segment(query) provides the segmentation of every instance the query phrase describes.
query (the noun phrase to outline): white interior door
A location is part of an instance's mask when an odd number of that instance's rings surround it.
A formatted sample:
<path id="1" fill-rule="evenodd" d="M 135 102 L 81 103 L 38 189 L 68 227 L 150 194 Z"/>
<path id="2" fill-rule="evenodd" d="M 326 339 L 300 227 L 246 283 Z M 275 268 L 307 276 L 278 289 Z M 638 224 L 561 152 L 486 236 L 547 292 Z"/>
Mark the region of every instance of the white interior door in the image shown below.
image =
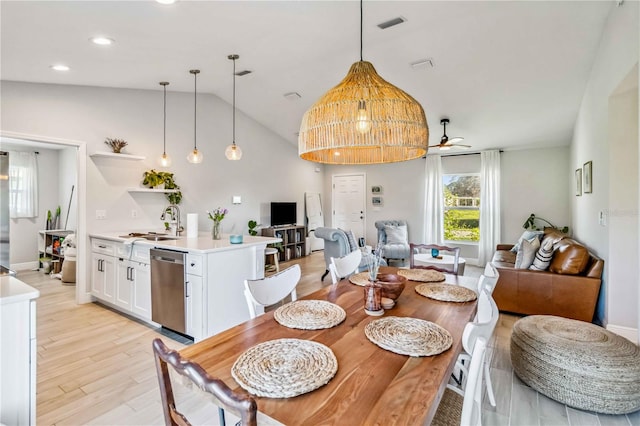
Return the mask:
<path id="1" fill-rule="evenodd" d="M 333 175 L 332 180 L 332 227 L 347 230 L 352 230 L 356 239 L 365 236 L 366 211 L 365 198 L 365 191 L 366 179 L 365 174 L 351 174 L 349 175 Z"/>

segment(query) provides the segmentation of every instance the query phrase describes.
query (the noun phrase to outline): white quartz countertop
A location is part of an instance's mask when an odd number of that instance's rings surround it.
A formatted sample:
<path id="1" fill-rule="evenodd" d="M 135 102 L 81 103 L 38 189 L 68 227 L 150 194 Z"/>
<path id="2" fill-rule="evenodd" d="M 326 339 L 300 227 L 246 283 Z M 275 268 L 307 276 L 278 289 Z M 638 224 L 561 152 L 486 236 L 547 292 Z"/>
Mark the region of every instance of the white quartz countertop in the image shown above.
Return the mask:
<path id="1" fill-rule="evenodd" d="M 26 284 L 13 276 L 2 276 L 0 279 L 0 305 L 15 303 L 23 301 L 37 298 L 40 294 L 38 290 Z"/>
<path id="2" fill-rule="evenodd" d="M 182 236 L 175 240 L 160 240 L 162 241 L 149 240 L 139 237 L 133 238 L 129 237 L 123 238 L 131 231 L 122 231 L 120 232 L 91 233 L 90 237 L 114 241 L 127 244 L 144 245 L 151 247 L 165 248 L 172 250 L 182 250 L 191 252 L 206 253 L 244 249 L 251 246 L 266 246 L 267 244 L 281 242 L 282 238 L 272 237 L 251 236 L 243 235 L 243 243 L 235 244 L 230 243 L 230 234 L 223 234 L 221 240 L 213 240 L 210 233 L 200 233 L 198 238 L 189 238 Z"/>

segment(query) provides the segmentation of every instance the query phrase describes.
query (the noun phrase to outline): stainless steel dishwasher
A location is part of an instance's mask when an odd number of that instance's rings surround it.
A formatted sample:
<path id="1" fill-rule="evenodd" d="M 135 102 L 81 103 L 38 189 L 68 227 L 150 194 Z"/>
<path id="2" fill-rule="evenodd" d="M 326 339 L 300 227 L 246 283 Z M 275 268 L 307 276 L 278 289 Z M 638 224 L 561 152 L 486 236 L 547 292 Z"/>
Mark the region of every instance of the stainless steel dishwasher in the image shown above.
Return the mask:
<path id="1" fill-rule="evenodd" d="M 186 334 L 185 300 L 186 294 L 185 272 L 184 268 L 186 253 L 182 252 L 160 249 L 150 249 L 151 265 L 151 288 L 152 310 L 152 320 L 171 330 Z"/>

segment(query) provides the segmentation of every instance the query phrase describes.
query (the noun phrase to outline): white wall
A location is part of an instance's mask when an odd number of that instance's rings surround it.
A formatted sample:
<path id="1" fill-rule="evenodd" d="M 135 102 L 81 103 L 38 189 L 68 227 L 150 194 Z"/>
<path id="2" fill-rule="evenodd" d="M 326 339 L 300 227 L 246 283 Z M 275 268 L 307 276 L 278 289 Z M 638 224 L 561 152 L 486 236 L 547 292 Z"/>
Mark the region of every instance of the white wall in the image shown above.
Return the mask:
<path id="1" fill-rule="evenodd" d="M 515 243 L 523 231 L 522 225 L 532 212 L 545 218 L 558 226 L 571 226 L 570 200 L 569 185 L 573 177 L 573 171 L 569 164 L 569 147 L 556 147 L 502 152 L 501 157 L 502 238 L 504 243 Z M 366 166 L 325 166 L 325 188 L 323 200 L 326 226 L 331 226 L 331 175 L 358 172 L 366 174 L 367 185 L 366 238 L 370 244 L 376 241 L 375 221 L 386 219 L 404 219 L 408 221 L 409 240 L 413 242 L 421 242 L 423 234 L 424 174 L 425 160 L 421 159 L 400 163 Z M 469 155 L 443 158 L 443 173 L 468 173 L 480 170 L 480 155 Z M 383 185 L 384 206 L 378 208 L 371 205 L 370 189 L 372 185 Z"/>
<path id="2" fill-rule="evenodd" d="M 49 209 L 53 216 L 58 205 L 58 151 L 54 150 L 28 147 L 23 147 L 16 145 L 3 143 L 3 149 L 8 151 L 39 152 L 37 156 L 38 172 L 38 216 L 34 218 L 19 218 L 10 220 L 10 261 L 12 268 L 19 269 L 37 266 L 32 264 L 38 260 L 38 231 L 46 229 L 46 214 Z"/>
<path id="3" fill-rule="evenodd" d="M 638 318 L 638 288 L 640 284 L 637 267 L 640 257 L 637 243 L 639 234 L 638 191 L 638 84 L 634 88 L 611 97 L 609 104 L 610 151 L 609 160 L 609 208 L 608 212 L 609 246 L 607 276 L 607 299 L 606 310 L 609 324 L 633 328 Z M 637 67 L 631 75 L 637 84 L 638 76 Z"/>
<path id="4" fill-rule="evenodd" d="M 77 229 L 77 200 L 78 196 L 77 189 L 77 149 L 72 147 L 59 150 L 59 201 L 58 203 L 61 207 L 61 215 L 60 228 L 65 229 L 73 230 Z M 74 188 L 72 198 L 72 185 Z M 69 202 L 71 197 L 71 204 Z"/>
<path id="5" fill-rule="evenodd" d="M 572 205 L 572 212 L 575 236 L 605 260 L 605 271 L 603 287 L 596 315 L 598 320 L 607 326 L 610 320 L 611 311 L 605 311 L 605 305 L 614 306 L 625 318 L 629 316 L 624 311 L 637 312 L 638 300 L 607 300 L 610 286 L 632 286 L 636 285 L 632 280 L 610 281 L 607 276 L 609 267 L 610 252 L 609 229 L 598 224 L 599 212 L 609 212 L 609 188 L 615 184 L 624 185 L 628 182 L 617 182 L 612 179 L 609 163 L 611 140 L 609 133 L 609 98 L 638 61 L 639 55 L 639 2 L 624 2 L 622 6 L 612 8 L 583 98 L 575 126 L 571 149 L 571 166 L 576 169 L 588 161 L 593 161 L 593 193 L 573 198 Z M 625 323 L 615 325 L 627 327 L 638 327 L 636 315 L 636 322 L 632 324 Z M 637 276 L 637 266 L 634 265 L 632 274 Z"/>
<path id="6" fill-rule="evenodd" d="M 87 232 L 148 230 L 162 228 L 161 212 L 168 203 L 162 194 L 130 194 L 126 188 L 140 186 L 143 171 L 159 167 L 157 161 L 162 152 L 162 91 L 151 91 L 11 82 L 1 81 L 2 131 L 82 141 L 87 142 L 87 152 L 106 151 L 105 138 L 122 138 L 130 142 L 123 152 L 146 156 L 145 161 L 128 161 L 99 158 L 87 159 Z M 205 213 L 219 206 L 228 208 L 230 212 L 223 222 L 224 232 L 247 232 L 247 221 L 254 218 L 263 224 L 269 224 L 269 202 L 286 200 L 298 202 L 298 222 L 303 223 L 304 191 L 323 192 L 323 168 L 298 158 L 297 148 L 241 113 L 236 114 L 236 141 L 245 154 L 240 162 L 227 161 L 223 151 L 231 141 L 232 125 L 232 107 L 214 95 L 198 94 L 198 147 L 204 154 L 204 162 L 198 165 L 189 164 L 185 158 L 193 146 L 193 93 L 167 92 L 167 152 L 173 159 L 173 164 L 168 170 L 175 173 L 175 178 L 184 193 L 181 207 L 184 224 L 187 213 L 199 213 L 199 231 L 209 232 L 211 225 Z M 106 220 L 96 220 L 95 212 L 100 209 L 106 210 Z M 242 196 L 242 205 L 231 205 L 232 195 Z M 68 192 L 60 196 L 68 204 Z M 137 218 L 132 219 L 132 210 L 136 210 Z"/>
<path id="7" fill-rule="evenodd" d="M 557 148 L 547 148 L 506 151 L 501 154 L 501 207 L 502 219 L 501 233 L 503 242 L 514 244 L 523 232 L 522 225 L 532 212 L 559 227 L 569 226 L 572 233 L 571 212 L 570 208 L 573 195 L 573 168 L 569 163 L 569 147 L 559 147 Z"/>

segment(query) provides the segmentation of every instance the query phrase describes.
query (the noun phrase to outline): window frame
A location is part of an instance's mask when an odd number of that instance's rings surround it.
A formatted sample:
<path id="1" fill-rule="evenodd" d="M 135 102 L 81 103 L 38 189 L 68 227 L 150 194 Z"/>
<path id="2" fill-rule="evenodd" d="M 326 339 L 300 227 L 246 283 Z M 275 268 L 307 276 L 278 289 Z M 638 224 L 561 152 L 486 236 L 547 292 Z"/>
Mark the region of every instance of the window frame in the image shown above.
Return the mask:
<path id="1" fill-rule="evenodd" d="M 443 235 L 444 237 L 445 225 L 445 216 L 448 210 L 477 210 L 480 216 L 480 196 L 477 197 L 478 204 L 476 207 L 472 206 L 463 206 L 449 207 L 447 206 L 444 198 L 446 185 L 445 181 L 447 177 L 456 176 L 456 177 L 471 176 L 476 176 L 480 184 L 481 172 L 470 172 L 468 173 L 443 173 L 442 178 L 443 200 L 442 204 L 443 208 L 442 217 L 442 223 Z M 478 246 L 482 237 L 479 232 L 479 241 L 465 240 L 449 240 L 443 237 L 445 244 L 467 245 L 474 246 Z M 478 227 L 478 233 L 479 231 L 479 225 Z"/>

